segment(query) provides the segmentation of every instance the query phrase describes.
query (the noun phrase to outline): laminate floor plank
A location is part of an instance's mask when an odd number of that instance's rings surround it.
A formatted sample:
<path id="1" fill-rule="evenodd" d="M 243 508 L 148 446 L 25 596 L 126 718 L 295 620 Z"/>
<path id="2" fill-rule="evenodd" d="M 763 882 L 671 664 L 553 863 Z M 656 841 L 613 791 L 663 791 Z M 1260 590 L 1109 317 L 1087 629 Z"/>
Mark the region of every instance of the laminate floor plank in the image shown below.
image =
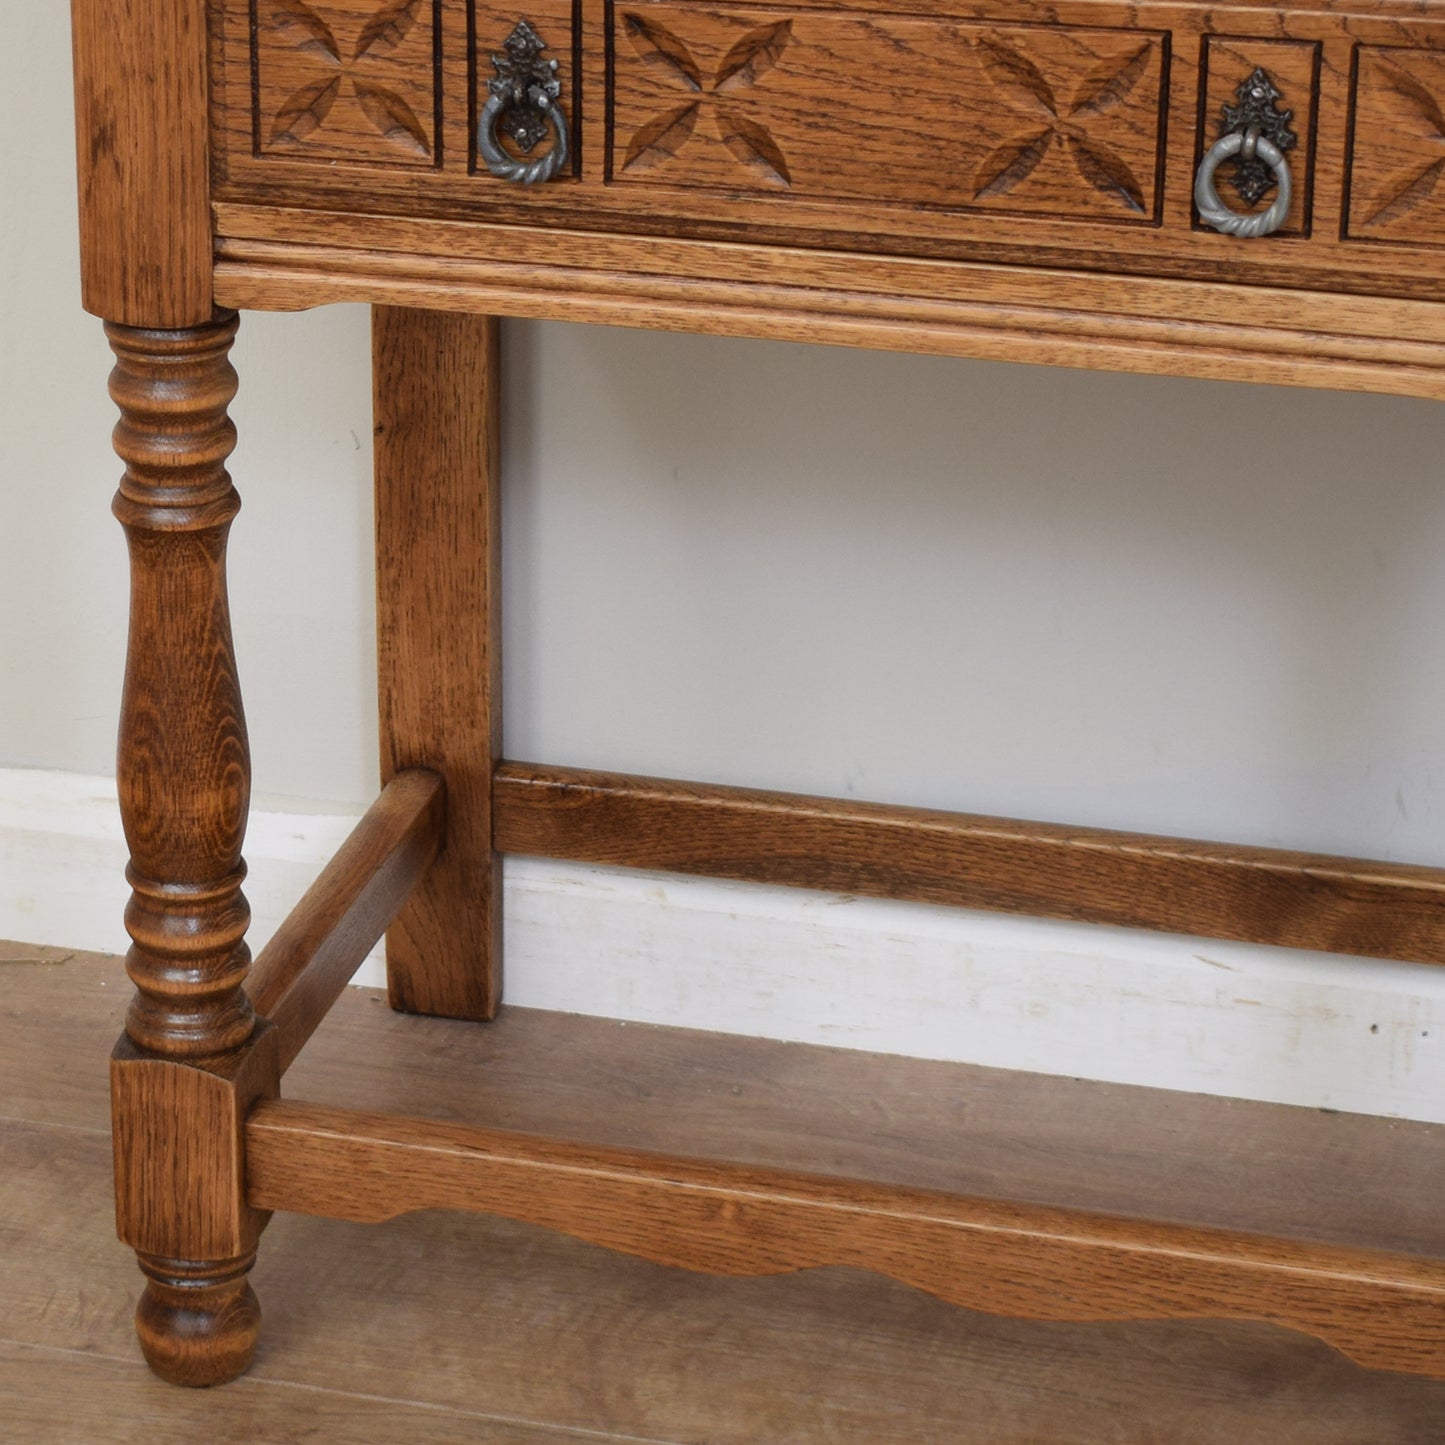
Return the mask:
<path id="1" fill-rule="evenodd" d="M 0 1116 L 109 1131 L 109 1055 L 121 1031 L 132 989 L 120 958 L 34 945 L 0 942 Z"/>
<path id="2" fill-rule="evenodd" d="M 836 1445 L 1320 1445 L 1438 1445 L 1445 1419 L 1445 1384 L 1358 1369 L 1318 1343 L 1264 1326 L 1199 1324 L 1045 1325 L 973 1315 L 859 1271 L 823 1270 L 770 1280 L 713 1279 L 625 1258 L 529 1227 L 469 1216 L 432 1213 L 373 1228 L 294 1216 L 278 1217 L 266 1234 L 255 1278 L 266 1321 L 251 1381 L 301 1387 L 319 1396 L 369 1397 L 610 1438 L 708 1445 Z M 140 1278 L 110 1229 L 108 1140 L 89 1131 L 6 1122 L 0 1129 L 0 1339 L 125 1362 L 144 1378 L 129 1324 Z M 156 1431 L 167 1427 L 169 1390 L 158 1385 Z M 407 1440 L 378 1420 L 363 1441 Z"/>
<path id="3" fill-rule="evenodd" d="M 156 1445 L 195 1438 L 370 1442 L 614 1440 L 690 1445 L 1404 1445 L 1445 1442 L 1445 1383 L 1359 1369 L 1320 1343 L 1272 1327 L 1208 1322 L 1054 1325 L 971 1315 L 883 1278 L 838 1268 L 756 1280 L 704 1277 L 612 1254 L 539 1229 L 475 1216 L 420 1213 L 377 1228 L 295 1216 L 276 1217 L 263 1240 L 255 1280 L 265 1316 L 257 1365 L 246 1381 L 198 1395 L 153 1383 L 140 1363 L 129 1323 L 140 1281 L 130 1254 L 113 1239 L 108 1137 L 85 1121 L 103 1117 L 104 1093 L 88 1105 L 79 1084 L 52 1099 L 30 1090 L 41 1120 L 0 1122 L 0 1421 L 5 1441 L 123 1440 L 134 1419 Z M 36 1054 L 59 1049 L 81 1077 L 97 1076 L 67 1043 L 111 1022 L 119 963 L 112 958 L 13 970 L 0 1023 L 0 1059 L 7 1084 L 32 1065 L 63 1082 L 66 1063 Z M 392 1062 L 378 1041 L 420 1024 L 425 1038 L 446 1037 L 424 1020 L 399 1019 L 355 990 L 307 1063 L 307 1094 L 378 1093 L 363 1076 Z M 669 1103 L 665 1078 L 678 1061 L 642 1050 L 632 1071 L 614 1064 L 598 1085 L 605 1099 L 631 1099 L 621 1131 L 639 1128 L 631 1113 Z M 457 1077 L 445 1093 L 449 1057 L 466 1046 L 450 1042 L 424 1066 L 402 1067 L 394 1087 L 405 1103 L 481 1107 L 486 1091 Z M 732 1084 L 703 1067 L 678 1083 L 683 1118 L 737 1106 Z M 589 1064 L 588 1021 L 578 1021 L 579 1057 L 552 1059 L 557 1072 Z M 44 1385 L 62 1396 L 52 1416 L 36 1415 L 35 1391 Z M 238 1412 L 254 1411 L 251 1433 L 224 1434 L 231 1426 Z M 565 1114 L 576 1102 L 554 1097 L 537 1107 Z M 86 968 L 109 980 L 105 988 L 85 986 Z M 93 1391 L 105 1410 L 71 1397 Z M 485 1049 L 507 1071 L 503 1045 Z M 83 1434 L 105 1417 L 124 1423 Z M 485 1039 L 492 1026 L 459 1026 Z"/>
<path id="4" fill-rule="evenodd" d="M 294 1442 L 406 1441 L 410 1445 L 587 1445 L 588 1441 L 621 1445 L 618 1437 L 587 1432 L 562 1431 L 487 1420 L 400 1402 L 304 1390 L 259 1380 L 245 1380 L 222 1391 L 175 1390 L 129 1362 L 0 1342 L 0 1418 L 8 1440 L 53 1445 L 156 1445 L 203 1440 L 209 1445 L 290 1445 Z"/>
<path id="5" fill-rule="evenodd" d="M 320 1221 L 270 1247 L 256 1286 L 271 1304 L 265 1371 L 356 1389 L 417 1367 L 413 1348 L 422 1341 L 427 1361 L 412 1387 L 436 1403 L 462 1408 L 482 1397 L 500 1413 L 709 1445 L 1146 1445 L 1435 1445 L 1445 1437 L 1445 1384 L 1360 1370 L 1315 1341 L 1264 1326 L 1199 1324 L 1045 1325 L 969 1314 L 875 1276 L 836 1268 L 759 1281 L 709 1278 L 628 1259 L 523 1226 L 438 1214 L 371 1229 Z M 288 1281 L 285 1312 L 268 1280 L 280 1275 Z M 348 1270 L 336 1269 L 337 1248 L 345 1248 Z"/>

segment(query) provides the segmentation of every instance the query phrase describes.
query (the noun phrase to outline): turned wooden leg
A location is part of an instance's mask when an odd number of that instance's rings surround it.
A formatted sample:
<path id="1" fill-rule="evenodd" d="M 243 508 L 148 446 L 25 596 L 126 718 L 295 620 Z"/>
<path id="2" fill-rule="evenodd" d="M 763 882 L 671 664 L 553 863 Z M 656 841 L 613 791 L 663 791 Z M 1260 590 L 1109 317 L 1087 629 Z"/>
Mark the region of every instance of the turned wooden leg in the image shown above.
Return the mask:
<path id="1" fill-rule="evenodd" d="M 373 313 L 378 625 L 383 780 L 406 768 L 428 768 L 445 778 L 448 828 L 442 851 L 387 936 L 389 991 L 394 1008 L 467 1019 L 491 1019 L 501 1000 L 501 866 L 492 846 L 492 774 L 501 752 L 497 325 L 491 318 L 379 306 Z"/>
<path id="2" fill-rule="evenodd" d="M 235 436 L 227 411 L 237 380 L 228 359 L 237 319 L 230 313 L 207 325 L 172 332 L 107 325 L 116 360 L 110 391 L 121 412 L 114 442 L 126 468 L 114 509 L 126 532 L 133 572 L 130 629 L 118 752 L 119 804 L 130 850 L 127 971 L 137 988 L 111 1066 L 119 1234 L 137 1252 L 148 1281 L 136 1317 L 143 1352 L 156 1373 L 179 1384 L 208 1385 L 232 1379 L 248 1366 L 259 1327 L 259 1310 L 246 1278 L 265 1217 L 244 1204 L 243 1121 L 252 1101 L 277 1090 L 273 1031 L 257 1022 L 242 987 L 249 965 L 241 851 L 249 800 L 249 755 L 232 643 L 225 580 L 225 539 L 239 503 L 225 467 Z"/>
<path id="3" fill-rule="evenodd" d="M 260 1326 L 260 1305 L 246 1278 L 255 1260 L 254 1252 L 237 1260 L 197 1262 L 164 1259 L 143 1254 L 136 1256 L 148 1280 L 136 1312 L 136 1331 L 146 1360 L 158 1376 L 172 1383 L 203 1387 L 228 1382 L 246 1371 L 253 1357 Z"/>

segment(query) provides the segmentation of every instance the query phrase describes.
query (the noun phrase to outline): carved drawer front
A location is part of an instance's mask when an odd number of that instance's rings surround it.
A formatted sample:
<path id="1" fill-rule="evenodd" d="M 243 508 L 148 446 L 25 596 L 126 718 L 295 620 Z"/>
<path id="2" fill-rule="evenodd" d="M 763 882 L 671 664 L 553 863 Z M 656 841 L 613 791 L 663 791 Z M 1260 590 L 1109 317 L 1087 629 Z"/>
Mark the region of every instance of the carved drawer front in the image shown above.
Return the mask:
<path id="1" fill-rule="evenodd" d="M 1404 0 L 1305 0 L 1285 8 L 1209 7 L 1184 0 L 928 0 L 809 0 L 796 6 L 659 0 L 211 0 L 216 127 L 213 195 L 222 208 L 339 212 L 779 244 L 1350 291 L 1445 296 L 1438 255 L 1445 233 L 1445 13 Z M 283 222 L 225 213 L 222 224 L 272 232 Z"/>
<path id="2" fill-rule="evenodd" d="M 1166 36 L 1160 32 L 1099 28 L 1018 26 L 812 11 L 778 12 L 651 4 L 611 7 L 612 100 L 608 145 L 611 181 L 625 185 L 701 186 L 818 198 L 857 199 L 1126 221 L 1151 221 L 1157 214 Z"/>
<path id="3" fill-rule="evenodd" d="M 1364 45 L 1357 51 L 1353 89 L 1353 117 L 1349 183 L 1348 234 L 1358 239 L 1421 243 L 1434 246 L 1445 245 L 1445 110 L 1445 52 Z"/>

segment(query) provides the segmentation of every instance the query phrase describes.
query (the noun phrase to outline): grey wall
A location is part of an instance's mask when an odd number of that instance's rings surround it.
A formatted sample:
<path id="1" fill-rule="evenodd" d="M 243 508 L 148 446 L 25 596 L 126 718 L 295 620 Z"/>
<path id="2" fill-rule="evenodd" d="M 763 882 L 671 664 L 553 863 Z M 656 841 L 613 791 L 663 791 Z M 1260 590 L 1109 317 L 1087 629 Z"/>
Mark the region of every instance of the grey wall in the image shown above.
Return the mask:
<path id="1" fill-rule="evenodd" d="M 1445 863 L 1445 824 L 1435 807 L 1445 763 L 1445 645 L 1436 635 L 1445 604 L 1445 409 L 1422 402 L 549 325 L 515 324 L 506 328 L 507 733 L 514 756 Z M 0 763 L 100 772 L 110 768 L 124 625 L 123 545 L 106 509 L 115 478 L 100 328 L 77 311 L 65 7 L 17 6 L 18 35 L 0 53 L 5 208 L 0 235 Z M 233 542 L 234 609 L 261 791 L 348 804 L 374 792 L 366 313 L 340 308 L 304 316 L 249 318 L 239 350 L 241 443 L 234 469 L 246 503 Z"/>

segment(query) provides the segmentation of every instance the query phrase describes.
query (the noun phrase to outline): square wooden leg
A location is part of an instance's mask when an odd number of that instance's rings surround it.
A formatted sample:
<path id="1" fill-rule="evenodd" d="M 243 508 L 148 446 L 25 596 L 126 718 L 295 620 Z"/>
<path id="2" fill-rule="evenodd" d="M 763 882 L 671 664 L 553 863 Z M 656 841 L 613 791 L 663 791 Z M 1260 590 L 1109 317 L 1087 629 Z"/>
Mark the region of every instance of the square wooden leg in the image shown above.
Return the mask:
<path id="1" fill-rule="evenodd" d="M 492 846 L 492 773 L 501 751 L 498 409 L 498 329 L 494 318 L 379 306 L 373 309 L 373 346 L 380 726 L 383 781 L 405 768 L 429 768 L 444 777 L 449 825 L 441 854 L 387 935 L 389 992 L 393 1007 L 411 1012 L 481 1020 L 493 1018 L 501 999 L 501 866 Z"/>

